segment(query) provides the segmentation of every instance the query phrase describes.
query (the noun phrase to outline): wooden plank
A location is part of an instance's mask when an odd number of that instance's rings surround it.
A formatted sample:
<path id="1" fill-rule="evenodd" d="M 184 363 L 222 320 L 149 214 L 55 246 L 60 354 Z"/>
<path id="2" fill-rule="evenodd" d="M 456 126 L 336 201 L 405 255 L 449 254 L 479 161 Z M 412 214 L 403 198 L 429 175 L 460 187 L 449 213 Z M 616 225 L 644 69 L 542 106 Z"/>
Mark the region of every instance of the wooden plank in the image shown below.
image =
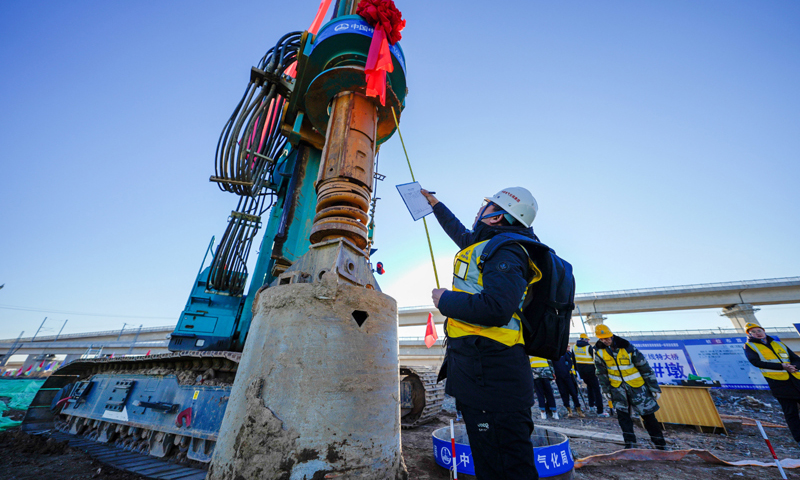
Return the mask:
<path id="1" fill-rule="evenodd" d="M 742 416 L 736 415 L 732 415 L 720 414 L 720 418 L 724 420 L 741 420 L 743 426 L 756 426 L 756 420 L 749 417 Z M 785 425 L 782 425 L 762 420 L 761 423 L 763 427 L 768 428 L 789 428 Z"/>
<path id="2" fill-rule="evenodd" d="M 549 426 L 537 425 L 537 428 L 539 428 L 550 431 L 563 434 L 571 438 L 580 438 L 609 443 L 624 445 L 624 441 L 622 435 L 611 434 L 588 430 L 581 430 L 566 428 Z"/>

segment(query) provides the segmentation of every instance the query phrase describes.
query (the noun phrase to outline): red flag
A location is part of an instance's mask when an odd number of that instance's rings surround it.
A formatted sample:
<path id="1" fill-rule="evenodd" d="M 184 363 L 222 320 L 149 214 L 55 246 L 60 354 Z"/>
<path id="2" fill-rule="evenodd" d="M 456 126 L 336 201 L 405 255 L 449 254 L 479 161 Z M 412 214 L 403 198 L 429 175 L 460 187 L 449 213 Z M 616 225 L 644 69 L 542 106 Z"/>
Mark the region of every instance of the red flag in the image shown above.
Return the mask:
<path id="1" fill-rule="evenodd" d="M 146 354 L 145 355 L 145 356 L 149 356 L 151 352 L 151 350 L 148 350 Z"/>
<path id="2" fill-rule="evenodd" d="M 317 13 L 308 30 L 311 34 L 317 34 L 332 1 L 333 0 L 321 0 Z"/>
<path id="3" fill-rule="evenodd" d="M 333 0 L 321 0 L 317 13 L 308 30 L 312 34 L 316 35 L 322 23 L 332 1 Z M 293 62 L 285 71 L 284 73 L 294 78 L 296 75 L 297 62 Z"/>
<path id="4" fill-rule="evenodd" d="M 432 313 L 429 313 L 428 317 L 425 338 L 425 343 L 427 348 L 431 348 L 435 344 L 438 339 L 438 335 L 432 317 Z"/>

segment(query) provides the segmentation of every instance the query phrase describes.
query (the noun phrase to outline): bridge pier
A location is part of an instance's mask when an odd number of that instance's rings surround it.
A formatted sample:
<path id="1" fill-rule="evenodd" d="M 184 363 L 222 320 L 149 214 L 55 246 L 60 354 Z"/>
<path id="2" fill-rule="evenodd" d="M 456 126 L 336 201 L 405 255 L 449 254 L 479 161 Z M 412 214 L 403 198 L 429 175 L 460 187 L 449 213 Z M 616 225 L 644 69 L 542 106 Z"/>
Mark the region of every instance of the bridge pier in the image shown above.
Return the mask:
<path id="1" fill-rule="evenodd" d="M 589 313 L 586 317 L 585 324 L 591 327 L 591 332 L 592 336 L 594 332 L 594 327 L 600 324 L 603 324 L 607 317 L 601 313 L 596 313 L 592 312 L 594 313 Z"/>
<path id="2" fill-rule="evenodd" d="M 747 323 L 752 323 L 760 325 L 759 321 L 755 318 L 755 312 L 761 310 L 753 306 L 752 304 L 743 303 L 741 304 L 736 304 L 725 307 L 723 307 L 721 315 L 728 317 L 738 332 L 745 333 L 745 327 Z"/>

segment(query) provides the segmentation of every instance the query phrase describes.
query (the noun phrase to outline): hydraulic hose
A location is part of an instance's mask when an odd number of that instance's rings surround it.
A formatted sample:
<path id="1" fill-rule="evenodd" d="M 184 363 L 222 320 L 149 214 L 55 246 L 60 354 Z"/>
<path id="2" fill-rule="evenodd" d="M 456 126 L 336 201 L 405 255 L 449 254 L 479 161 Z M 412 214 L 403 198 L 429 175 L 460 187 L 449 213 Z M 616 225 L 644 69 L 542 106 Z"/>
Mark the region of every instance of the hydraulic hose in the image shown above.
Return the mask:
<path id="1" fill-rule="evenodd" d="M 286 71 L 296 61 L 302 32 L 292 32 L 280 38 L 274 47 L 267 51 L 251 74 L 251 79 L 243 95 L 223 128 L 218 141 L 215 158 L 215 180 L 221 190 L 231 192 L 240 196 L 236 210 L 232 211 L 227 228 L 214 254 L 208 279 L 208 289 L 239 296 L 243 293 L 248 274 L 247 261 L 253 242 L 261 225 L 261 214 L 271 207 L 275 196 L 273 176 L 275 165 L 285 148 L 287 139 L 279 132 L 285 98 L 279 91 L 287 92 L 286 86 L 280 84 L 288 79 Z"/>
<path id="2" fill-rule="evenodd" d="M 282 109 L 285 99 L 279 92 L 279 80 L 285 76 L 285 72 L 296 60 L 300 42 L 301 32 L 293 32 L 283 36 L 261 59 L 257 68 L 264 75 L 251 75 L 251 79 L 241 99 L 223 128 L 217 146 L 215 160 L 215 180 L 221 190 L 243 195 L 252 196 L 262 194 L 264 189 L 269 187 L 275 163 L 285 147 L 286 139 L 280 132 L 280 125 L 282 118 Z"/>

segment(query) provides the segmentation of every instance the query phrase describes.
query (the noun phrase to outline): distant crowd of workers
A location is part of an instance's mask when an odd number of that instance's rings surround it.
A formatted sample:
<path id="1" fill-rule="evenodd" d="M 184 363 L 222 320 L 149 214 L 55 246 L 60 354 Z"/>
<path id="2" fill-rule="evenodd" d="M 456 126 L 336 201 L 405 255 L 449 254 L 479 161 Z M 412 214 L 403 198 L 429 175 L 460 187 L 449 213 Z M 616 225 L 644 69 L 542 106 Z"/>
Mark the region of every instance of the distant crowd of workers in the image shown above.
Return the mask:
<path id="1" fill-rule="evenodd" d="M 610 417 L 605 410 L 603 392 L 609 399 L 609 405 L 616 415 L 623 433 L 625 448 L 637 448 L 637 442 L 633 426 L 634 413 L 641 418 L 655 447 L 662 450 L 667 447 L 660 424 L 654 416 L 659 407 L 657 401 L 662 393 L 656 377 L 643 354 L 627 340 L 613 334 L 606 325 L 598 325 L 595 330 L 598 340 L 594 346 L 590 345 L 588 334 L 582 334 L 573 348 L 556 361 L 531 356 L 530 361 L 541 419 L 559 419 L 551 382 L 555 381 L 568 416 L 586 417 L 579 400 L 580 392 L 578 377 L 586 384 L 588 408 L 599 417 Z"/>
<path id="2" fill-rule="evenodd" d="M 597 325 L 595 332 L 598 340 L 594 347 L 590 345 L 588 335 L 582 334 L 572 349 L 555 362 L 532 356 L 530 362 L 541 419 L 559 419 L 551 382 L 555 381 L 568 416 L 586 417 L 578 397 L 581 390 L 578 383 L 578 377 L 585 383 L 588 399 L 583 401 L 599 417 L 610 417 L 604 410 L 604 393 L 609 399 L 608 404 L 616 414 L 623 433 L 625 448 L 635 448 L 637 443 L 633 428 L 632 414 L 640 416 L 654 446 L 658 449 L 665 450 L 666 444 L 660 424 L 655 417 L 661 392 L 655 375 L 644 356 L 629 341 L 613 334 L 606 325 Z M 771 392 L 781 405 L 789 430 L 800 447 L 800 357 L 784 344 L 768 335 L 760 325 L 748 323 L 745 328 L 748 339 L 744 346 L 744 353 L 749 362 L 761 371 L 767 382 Z"/>

